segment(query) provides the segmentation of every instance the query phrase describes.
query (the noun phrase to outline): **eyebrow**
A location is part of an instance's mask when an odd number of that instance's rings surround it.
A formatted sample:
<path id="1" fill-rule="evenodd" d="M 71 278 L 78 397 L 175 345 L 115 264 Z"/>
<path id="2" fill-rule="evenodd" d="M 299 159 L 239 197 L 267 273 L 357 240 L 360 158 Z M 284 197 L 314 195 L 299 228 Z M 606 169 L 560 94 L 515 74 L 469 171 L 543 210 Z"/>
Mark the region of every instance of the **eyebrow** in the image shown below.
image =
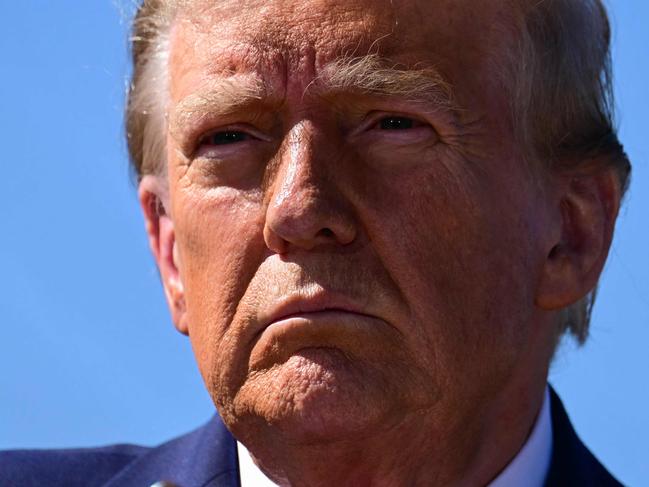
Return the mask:
<path id="1" fill-rule="evenodd" d="M 168 117 L 169 127 L 172 136 L 185 126 L 199 124 L 202 119 L 223 116 L 236 112 L 266 99 L 267 90 L 261 78 L 253 75 L 236 75 L 231 77 L 215 79 L 201 87 L 200 91 L 191 94 L 181 99 L 173 108 Z"/>
<path id="2" fill-rule="evenodd" d="M 305 88 L 303 96 L 314 94 L 325 97 L 339 93 L 355 93 L 373 96 L 397 98 L 412 103 L 423 104 L 435 109 L 444 109 L 453 112 L 460 110 L 454 103 L 452 90 L 450 85 L 434 67 L 409 69 L 392 62 L 375 54 L 358 57 L 344 57 L 325 65 L 316 78 Z M 249 109 L 256 105 L 281 106 L 282 100 L 272 95 L 272 91 L 260 76 L 252 75 L 235 75 L 230 77 L 214 79 L 201 88 L 200 92 L 193 93 L 180 100 L 172 110 L 169 117 L 169 127 L 172 135 L 189 125 L 199 124 L 206 118 L 216 118 Z"/>
<path id="3" fill-rule="evenodd" d="M 454 104 L 452 87 L 444 78 L 438 70 L 433 67 L 426 67 L 411 69 L 393 62 L 376 54 L 371 54 L 366 56 L 356 57 L 344 57 L 326 65 L 316 80 L 312 83 L 323 87 L 325 92 L 331 91 L 352 92 L 371 95 L 400 98 L 409 102 L 427 104 L 432 107 L 446 109 L 453 111 L 459 109 Z"/>

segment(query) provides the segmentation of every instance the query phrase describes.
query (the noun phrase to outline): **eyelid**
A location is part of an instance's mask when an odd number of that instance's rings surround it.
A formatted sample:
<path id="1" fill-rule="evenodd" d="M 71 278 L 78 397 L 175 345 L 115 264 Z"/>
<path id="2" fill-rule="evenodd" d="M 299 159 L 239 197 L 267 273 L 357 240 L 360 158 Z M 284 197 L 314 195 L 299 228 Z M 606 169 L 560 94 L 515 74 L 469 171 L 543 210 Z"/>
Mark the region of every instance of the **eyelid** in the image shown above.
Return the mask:
<path id="1" fill-rule="evenodd" d="M 372 111 L 362 121 L 358 128 L 353 131 L 354 135 L 356 135 L 366 131 L 372 129 L 383 120 L 387 118 L 404 118 L 413 120 L 416 125 L 411 130 L 427 126 L 434 130 L 431 124 L 423 117 L 411 114 L 411 113 L 384 111 Z"/>
<path id="2" fill-rule="evenodd" d="M 197 148 L 204 144 L 206 139 L 218 133 L 225 132 L 242 132 L 256 139 L 266 142 L 271 142 L 273 138 L 269 136 L 249 125 L 245 124 L 229 124 L 224 126 L 210 129 L 198 137 L 196 144 L 196 148 Z"/>

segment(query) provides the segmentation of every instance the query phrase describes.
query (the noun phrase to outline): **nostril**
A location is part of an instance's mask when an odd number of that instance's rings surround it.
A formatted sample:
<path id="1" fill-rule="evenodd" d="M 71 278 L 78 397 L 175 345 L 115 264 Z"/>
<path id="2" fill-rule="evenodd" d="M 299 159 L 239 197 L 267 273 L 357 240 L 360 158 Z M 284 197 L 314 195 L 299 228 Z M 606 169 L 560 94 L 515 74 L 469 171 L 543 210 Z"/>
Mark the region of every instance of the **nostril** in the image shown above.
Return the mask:
<path id="1" fill-rule="evenodd" d="M 322 228 L 318 233 L 319 236 L 327 237 L 329 238 L 334 236 L 334 232 L 329 228 Z"/>

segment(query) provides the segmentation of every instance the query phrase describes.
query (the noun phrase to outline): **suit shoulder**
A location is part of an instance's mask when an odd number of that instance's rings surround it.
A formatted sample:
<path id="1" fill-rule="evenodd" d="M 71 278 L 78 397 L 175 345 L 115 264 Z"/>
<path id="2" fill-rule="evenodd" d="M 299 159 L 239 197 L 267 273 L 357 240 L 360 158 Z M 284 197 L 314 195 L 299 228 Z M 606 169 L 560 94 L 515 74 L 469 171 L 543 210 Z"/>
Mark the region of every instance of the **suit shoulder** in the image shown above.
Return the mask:
<path id="1" fill-rule="evenodd" d="M 550 388 L 553 437 L 553 451 L 551 464 L 546 481 L 546 487 L 570 487 L 578 485 L 605 487 L 622 487 L 621 483 L 615 479 L 581 441 L 573 428 L 566 411 L 556 392 Z"/>
<path id="2" fill-rule="evenodd" d="M 26 450 L 16 450 L 0 451 L 0 484 L 9 487 L 17 486 L 26 487 L 41 485 L 75 487 L 80 486 L 89 487 L 102 485 L 133 461 L 150 449 L 142 446 L 124 444 L 97 448 Z"/>

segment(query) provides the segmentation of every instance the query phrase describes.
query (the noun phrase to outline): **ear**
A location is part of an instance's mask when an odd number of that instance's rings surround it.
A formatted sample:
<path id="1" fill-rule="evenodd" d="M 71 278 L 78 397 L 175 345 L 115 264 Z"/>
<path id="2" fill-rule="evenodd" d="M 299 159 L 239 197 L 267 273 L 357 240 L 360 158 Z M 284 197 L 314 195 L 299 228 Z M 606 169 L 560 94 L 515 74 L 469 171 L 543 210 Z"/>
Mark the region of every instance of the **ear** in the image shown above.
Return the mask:
<path id="1" fill-rule="evenodd" d="M 600 168 L 586 174 L 557 176 L 560 190 L 557 197 L 557 208 L 555 213 L 556 227 L 555 238 L 545 260 L 536 299 L 536 305 L 545 310 L 557 310 L 568 306 L 580 300 L 595 287 L 604 266 L 612 240 L 615 222 L 620 207 L 621 191 L 619 179 L 613 168 Z"/>
<path id="2" fill-rule="evenodd" d="M 186 335 L 188 334 L 184 288 L 181 277 L 180 259 L 177 251 L 173 221 L 167 210 L 168 206 L 168 201 L 166 185 L 160 178 L 152 175 L 145 175 L 139 185 L 138 193 L 145 220 L 146 230 L 153 255 L 159 270 L 166 298 L 171 314 L 172 319 L 177 330 Z"/>

